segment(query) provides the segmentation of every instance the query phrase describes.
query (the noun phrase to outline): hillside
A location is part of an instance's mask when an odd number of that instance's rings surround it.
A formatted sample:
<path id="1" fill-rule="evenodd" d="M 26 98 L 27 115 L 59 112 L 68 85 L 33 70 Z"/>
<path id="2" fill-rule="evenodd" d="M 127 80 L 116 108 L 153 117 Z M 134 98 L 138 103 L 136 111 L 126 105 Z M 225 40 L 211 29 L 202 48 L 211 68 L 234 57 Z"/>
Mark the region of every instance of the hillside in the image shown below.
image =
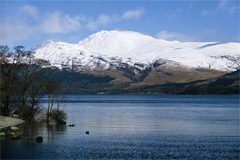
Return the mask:
<path id="1" fill-rule="evenodd" d="M 86 94 L 109 93 L 133 93 L 166 94 L 233 94 L 237 93 L 236 88 L 238 87 L 237 78 L 225 78 L 235 71 L 239 72 L 240 64 L 240 43 L 195 42 L 190 42 L 168 41 L 154 38 L 150 36 L 135 32 L 127 31 L 114 31 L 102 31 L 89 36 L 75 44 L 71 44 L 63 42 L 46 41 L 39 44 L 32 49 L 36 58 L 47 60 L 50 62 L 52 67 L 57 67 L 58 71 L 50 75 L 63 83 L 63 91 L 69 94 Z"/>
<path id="2" fill-rule="evenodd" d="M 135 94 L 240 94 L 240 72 L 238 69 L 237 71 L 230 73 L 228 73 L 220 77 L 207 80 L 194 81 L 189 83 L 168 83 L 160 85 L 148 85 L 128 90 L 123 90 L 122 93 Z"/>
<path id="3" fill-rule="evenodd" d="M 179 75 L 174 75 L 172 79 L 172 82 L 168 81 L 163 81 L 162 83 L 156 82 L 152 82 L 144 83 L 144 81 L 136 82 L 130 80 L 120 83 L 116 83 L 117 79 L 106 75 L 99 75 L 87 74 L 79 72 L 71 72 L 59 70 L 48 75 L 53 78 L 62 82 L 62 92 L 66 94 L 239 94 L 240 86 L 239 77 L 240 73 L 239 70 L 234 72 L 223 74 L 223 72 L 214 72 L 211 70 L 199 70 L 192 72 L 181 72 L 178 74 L 182 74 L 182 82 L 178 79 Z M 189 77 L 190 74 L 196 75 L 203 78 L 200 80 L 196 80 L 192 79 L 187 81 L 185 78 Z M 167 79 L 173 75 L 172 72 L 162 72 L 162 79 Z M 208 77 L 209 79 L 204 79 Z M 215 77 L 213 78 L 209 78 L 210 77 Z M 161 78 L 158 79 L 161 81 Z M 198 79 L 197 77 L 194 78 Z"/>

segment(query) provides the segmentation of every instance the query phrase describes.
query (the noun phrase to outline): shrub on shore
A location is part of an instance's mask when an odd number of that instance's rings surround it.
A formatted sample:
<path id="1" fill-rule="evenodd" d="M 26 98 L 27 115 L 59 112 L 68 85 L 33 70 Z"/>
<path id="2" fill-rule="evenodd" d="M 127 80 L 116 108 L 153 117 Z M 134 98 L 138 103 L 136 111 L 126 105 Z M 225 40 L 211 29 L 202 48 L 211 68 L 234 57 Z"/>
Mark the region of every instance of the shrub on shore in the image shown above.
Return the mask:
<path id="1" fill-rule="evenodd" d="M 53 109 L 50 115 L 50 117 L 53 121 L 54 120 L 57 125 L 62 125 L 66 124 L 67 115 L 66 114 L 64 111 L 65 110 Z"/>

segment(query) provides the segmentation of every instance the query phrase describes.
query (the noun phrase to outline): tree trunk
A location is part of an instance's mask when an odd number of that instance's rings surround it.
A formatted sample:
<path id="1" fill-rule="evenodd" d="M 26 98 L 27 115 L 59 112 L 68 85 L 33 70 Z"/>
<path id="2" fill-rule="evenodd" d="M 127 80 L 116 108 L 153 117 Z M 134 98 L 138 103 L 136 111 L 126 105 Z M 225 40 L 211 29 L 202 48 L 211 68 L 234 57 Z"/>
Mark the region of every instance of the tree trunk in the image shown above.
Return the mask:
<path id="1" fill-rule="evenodd" d="M 54 93 L 52 93 L 52 99 L 51 104 L 50 112 L 51 114 L 52 110 L 54 102 Z"/>
<path id="2" fill-rule="evenodd" d="M 48 94 L 48 103 L 47 116 L 47 123 L 49 123 L 50 109 L 50 94 Z"/>

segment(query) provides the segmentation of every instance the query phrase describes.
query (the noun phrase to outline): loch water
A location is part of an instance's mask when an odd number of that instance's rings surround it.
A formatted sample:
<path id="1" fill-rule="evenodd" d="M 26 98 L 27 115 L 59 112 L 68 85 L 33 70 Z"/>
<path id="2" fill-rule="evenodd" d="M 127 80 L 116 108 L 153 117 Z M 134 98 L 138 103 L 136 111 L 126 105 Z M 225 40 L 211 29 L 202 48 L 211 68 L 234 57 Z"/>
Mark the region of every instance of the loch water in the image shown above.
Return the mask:
<path id="1" fill-rule="evenodd" d="M 1 159 L 219 159 L 239 159 L 240 149 L 239 132 L 239 108 L 239 95 L 141 95 L 68 95 L 66 101 L 62 107 L 68 115 L 67 126 L 51 127 L 34 125 L 23 128 L 24 134 L 20 140 L 12 140 L 7 137 L 1 137 Z M 36 136 L 43 136 L 43 142 L 38 144 L 35 140 Z M 47 101 L 43 100 L 42 103 L 46 107 Z M 68 124 L 74 124 L 74 127 L 69 127 Z M 89 130 L 89 134 L 84 133 Z"/>

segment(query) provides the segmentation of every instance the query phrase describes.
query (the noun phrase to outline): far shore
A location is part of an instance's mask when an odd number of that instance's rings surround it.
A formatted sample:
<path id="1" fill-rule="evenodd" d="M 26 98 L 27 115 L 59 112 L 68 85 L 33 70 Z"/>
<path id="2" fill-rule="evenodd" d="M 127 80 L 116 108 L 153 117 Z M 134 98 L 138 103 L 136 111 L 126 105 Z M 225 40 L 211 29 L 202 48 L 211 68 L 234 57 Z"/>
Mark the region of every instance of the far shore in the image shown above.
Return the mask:
<path id="1" fill-rule="evenodd" d="M 13 118 L 4 116 L 0 116 L 0 131 L 6 130 L 7 129 L 11 127 L 11 126 L 15 126 L 23 124 L 25 121 L 21 119 L 17 118 Z"/>

